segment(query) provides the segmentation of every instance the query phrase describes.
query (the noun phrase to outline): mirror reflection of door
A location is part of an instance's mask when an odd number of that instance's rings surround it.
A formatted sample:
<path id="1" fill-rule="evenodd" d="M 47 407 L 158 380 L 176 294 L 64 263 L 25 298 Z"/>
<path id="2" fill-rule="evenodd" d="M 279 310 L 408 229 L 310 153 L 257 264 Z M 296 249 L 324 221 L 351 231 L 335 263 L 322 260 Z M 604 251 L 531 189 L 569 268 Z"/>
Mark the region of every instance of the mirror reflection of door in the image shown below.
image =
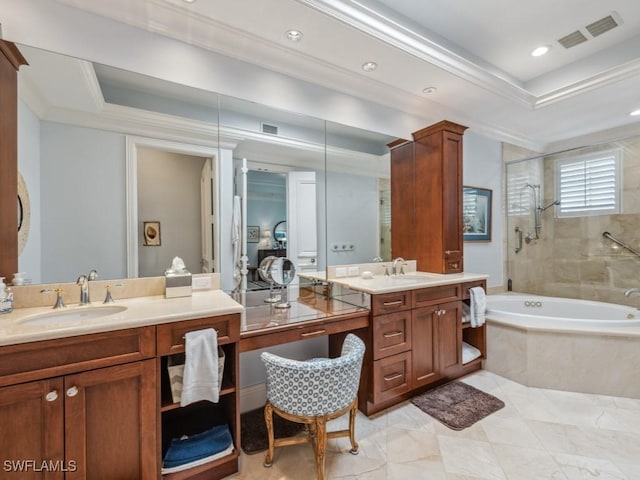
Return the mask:
<path id="1" fill-rule="evenodd" d="M 138 221 L 141 230 L 145 220 L 159 221 L 163 239 L 159 246 L 145 246 L 143 240 L 143 232 L 139 230 L 138 263 L 138 276 L 143 277 L 163 275 L 165 270 L 171 266 L 173 258 L 177 256 L 183 259 L 186 267 L 192 273 L 203 272 L 206 257 L 206 269 L 213 269 L 213 259 L 212 231 L 214 223 L 213 208 L 212 176 L 211 159 L 148 148 L 138 148 L 137 161 L 137 187 Z M 205 196 L 211 199 L 205 202 Z M 203 214 L 203 206 L 206 210 Z"/>

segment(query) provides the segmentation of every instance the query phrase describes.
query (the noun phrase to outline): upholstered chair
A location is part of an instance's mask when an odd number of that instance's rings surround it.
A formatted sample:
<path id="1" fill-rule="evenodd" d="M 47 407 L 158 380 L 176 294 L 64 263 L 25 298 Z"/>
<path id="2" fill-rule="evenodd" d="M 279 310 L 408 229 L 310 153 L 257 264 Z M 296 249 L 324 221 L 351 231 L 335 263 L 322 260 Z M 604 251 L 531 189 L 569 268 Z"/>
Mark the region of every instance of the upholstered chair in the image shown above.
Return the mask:
<path id="1" fill-rule="evenodd" d="M 261 359 L 265 363 L 267 375 L 267 401 L 264 412 L 269 438 L 269 446 L 264 463 L 265 467 L 270 467 L 273 463 L 275 447 L 304 443 L 313 443 L 319 480 L 325 480 L 325 457 L 326 443 L 328 438 L 349 437 L 352 454 L 358 454 L 358 445 L 355 439 L 355 420 L 357 412 L 357 395 L 365 346 L 361 339 L 352 333 L 345 337 L 340 357 L 330 359 L 315 359 L 304 361 L 291 360 L 267 352 L 261 353 Z M 308 435 L 278 439 L 274 439 L 273 413 L 291 421 L 306 424 Z M 326 422 L 339 417 L 349 412 L 349 429 L 327 433 Z"/>

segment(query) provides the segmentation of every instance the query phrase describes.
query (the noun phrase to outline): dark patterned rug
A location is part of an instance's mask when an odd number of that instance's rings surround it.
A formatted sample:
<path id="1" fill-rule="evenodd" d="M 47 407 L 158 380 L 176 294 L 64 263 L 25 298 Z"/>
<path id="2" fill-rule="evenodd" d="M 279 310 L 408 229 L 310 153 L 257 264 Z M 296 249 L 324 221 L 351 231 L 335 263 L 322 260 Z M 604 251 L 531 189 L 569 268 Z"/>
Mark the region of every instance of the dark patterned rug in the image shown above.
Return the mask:
<path id="1" fill-rule="evenodd" d="M 268 441 L 266 424 L 264 420 L 264 407 L 247 412 L 241 414 L 241 446 L 243 451 L 248 454 L 258 453 L 268 449 Z M 304 429 L 304 425 L 289 421 L 280 417 L 274 413 L 273 415 L 274 423 L 274 433 L 276 438 L 283 438 L 296 435 Z"/>
<path id="2" fill-rule="evenodd" d="M 453 381 L 417 396 L 412 399 L 413 404 L 448 427 L 454 430 L 461 430 L 470 426 L 485 417 L 504 407 L 504 402 L 489 394 L 462 382 Z"/>

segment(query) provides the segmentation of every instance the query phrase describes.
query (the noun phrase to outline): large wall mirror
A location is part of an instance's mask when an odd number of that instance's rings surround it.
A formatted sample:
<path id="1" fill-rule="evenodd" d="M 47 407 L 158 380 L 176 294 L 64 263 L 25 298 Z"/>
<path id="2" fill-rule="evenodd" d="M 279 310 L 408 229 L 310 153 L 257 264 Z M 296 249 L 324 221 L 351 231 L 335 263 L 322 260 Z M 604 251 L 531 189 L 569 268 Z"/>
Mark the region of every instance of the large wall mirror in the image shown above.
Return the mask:
<path id="1" fill-rule="evenodd" d="M 103 279 L 162 274 L 176 255 L 183 257 L 191 272 L 216 271 L 222 275 L 224 290 L 233 286 L 234 262 L 231 253 L 234 200 L 246 188 L 246 217 L 252 236 L 248 243 L 249 266 L 257 266 L 259 250 L 285 249 L 299 271 L 324 269 L 327 265 L 368 262 L 375 257 L 390 257 L 389 239 L 385 237 L 390 218 L 388 200 L 389 155 L 386 146 L 391 137 L 307 117 L 77 59 L 18 45 L 29 64 L 19 71 L 19 166 L 31 193 L 32 217 L 30 237 L 19 259 L 19 270 L 38 283 L 67 282 L 95 267 Z M 286 242 L 276 242 L 273 229 L 280 220 L 287 224 Z M 143 228 L 151 223 L 158 232 L 157 240 L 146 241 Z"/>

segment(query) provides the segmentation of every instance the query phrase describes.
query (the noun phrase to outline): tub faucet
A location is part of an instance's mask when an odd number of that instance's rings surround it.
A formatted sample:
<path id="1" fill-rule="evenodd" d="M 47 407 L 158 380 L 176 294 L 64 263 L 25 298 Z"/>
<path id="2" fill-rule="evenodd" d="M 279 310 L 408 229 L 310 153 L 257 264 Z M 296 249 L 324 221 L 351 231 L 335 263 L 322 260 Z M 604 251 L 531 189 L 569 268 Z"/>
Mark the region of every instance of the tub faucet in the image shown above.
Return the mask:
<path id="1" fill-rule="evenodd" d="M 392 267 L 392 275 L 396 275 L 399 274 L 404 275 L 405 273 L 403 269 L 404 265 L 406 265 L 406 264 L 405 260 L 401 257 L 397 257 L 397 258 L 393 260 Z M 400 266 L 400 270 L 398 272 L 397 266 L 399 262 Z"/>
<path id="2" fill-rule="evenodd" d="M 624 295 L 628 297 L 629 296 L 634 293 L 640 293 L 640 288 L 633 288 L 626 290 L 624 293 Z"/>
<path id="3" fill-rule="evenodd" d="M 80 275 L 77 280 L 77 283 L 80 287 L 80 305 L 86 305 L 90 303 L 89 285 L 89 281 L 95 280 L 98 277 L 96 269 L 92 269 L 88 275 Z"/>

